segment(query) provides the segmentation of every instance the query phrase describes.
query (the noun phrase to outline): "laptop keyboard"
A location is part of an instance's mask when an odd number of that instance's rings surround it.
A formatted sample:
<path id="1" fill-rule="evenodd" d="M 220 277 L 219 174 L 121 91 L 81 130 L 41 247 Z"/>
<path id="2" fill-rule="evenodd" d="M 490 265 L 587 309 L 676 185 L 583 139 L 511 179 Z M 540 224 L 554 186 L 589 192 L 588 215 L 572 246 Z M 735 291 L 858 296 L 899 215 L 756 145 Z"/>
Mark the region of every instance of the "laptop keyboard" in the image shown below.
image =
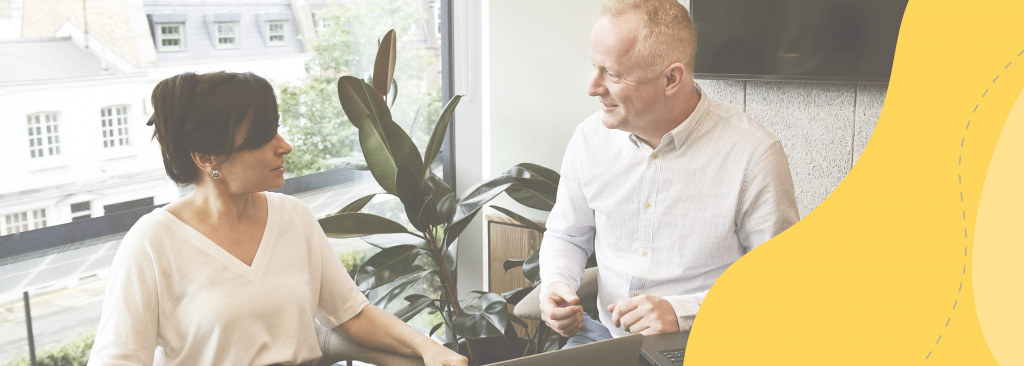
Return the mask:
<path id="1" fill-rule="evenodd" d="M 679 350 L 662 351 L 661 354 L 670 360 L 674 365 L 678 366 L 682 366 L 685 352 L 685 349 L 677 349 Z"/>

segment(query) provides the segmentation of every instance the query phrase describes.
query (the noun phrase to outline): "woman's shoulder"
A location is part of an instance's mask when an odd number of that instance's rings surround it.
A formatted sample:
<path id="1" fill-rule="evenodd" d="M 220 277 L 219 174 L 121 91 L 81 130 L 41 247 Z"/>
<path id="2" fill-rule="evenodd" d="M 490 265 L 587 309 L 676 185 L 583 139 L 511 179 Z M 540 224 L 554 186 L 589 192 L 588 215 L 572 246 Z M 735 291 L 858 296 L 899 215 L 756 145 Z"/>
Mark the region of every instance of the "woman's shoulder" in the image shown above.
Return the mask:
<path id="1" fill-rule="evenodd" d="M 306 205 L 299 199 L 289 195 L 271 192 L 265 192 L 269 205 L 279 212 L 303 213 L 307 213 L 312 217 L 312 213 Z"/>
<path id="2" fill-rule="evenodd" d="M 173 225 L 171 214 L 162 208 L 156 208 L 155 210 L 141 217 L 129 230 L 122 239 L 119 245 L 118 253 L 123 252 L 127 255 L 151 255 L 154 250 L 165 246 L 160 244 L 170 241 L 179 234 Z"/>

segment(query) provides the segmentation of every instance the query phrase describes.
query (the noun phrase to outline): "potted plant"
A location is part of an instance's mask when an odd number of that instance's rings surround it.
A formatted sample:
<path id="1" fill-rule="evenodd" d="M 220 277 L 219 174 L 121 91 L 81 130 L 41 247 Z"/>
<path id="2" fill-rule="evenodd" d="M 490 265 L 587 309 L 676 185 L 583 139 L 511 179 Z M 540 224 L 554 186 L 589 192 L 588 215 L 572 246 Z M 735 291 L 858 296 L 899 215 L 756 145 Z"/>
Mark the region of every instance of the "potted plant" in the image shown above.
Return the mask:
<path id="1" fill-rule="evenodd" d="M 439 312 L 443 320 L 430 330 L 431 335 L 445 325 L 455 338 L 447 346 L 468 356 L 472 365 L 513 358 L 541 350 L 537 332 L 529 337 L 520 337 L 511 324 L 519 324 L 527 329 L 527 323 L 508 312 L 508 304 L 514 304 L 533 289 L 529 286 L 500 294 L 479 292 L 469 299 L 460 299 L 453 271 L 457 265 L 457 238 L 484 206 L 503 192 L 528 207 L 549 210 L 554 203 L 559 176 L 552 170 L 533 164 L 520 164 L 503 173 L 479 183 L 458 195 L 441 179 L 431 173 L 429 167 L 436 157 L 461 96 L 456 96 L 445 106 L 436 123 L 423 155 L 403 129 L 392 120 L 390 108 L 398 94 L 393 80 L 396 52 L 396 35 L 393 29 L 380 41 L 371 79 L 366 81 L 350 76 L 341 77 L 337 83 L 340 102 L 347 117 L 357 129 L 364 158 L 347 158 L 331 159 L 334 163 L 350 169 L 368 170 L 384 191 L 359 198 L 336 213 L 318 220 L 328 237 L 339 238 L 362 237 L 364 241 L 381 249 L 355 270 L 354 281 L 365 294 L 392 283 L 392 287 L 373 302 L 382 309 L 399 298 L 404 291 L 428 276 L 436 276 L 441 284 L 440 296 L 436 298 L 420 294 L 404 296 L 409 303 L 393 314 L 406 321 L 423 311 Z M 413 230 L 395 221 L 359 211 L 378 194 L 389 194 L 399 198 Z M 506 270 L 522 264 L 530 283 L 536 284 L 540 274 L 535 254 L 526 260 L 506 262 Z M 544 230 L 540 226 L 509 210 L 495 207 L 530 228 Z"/>

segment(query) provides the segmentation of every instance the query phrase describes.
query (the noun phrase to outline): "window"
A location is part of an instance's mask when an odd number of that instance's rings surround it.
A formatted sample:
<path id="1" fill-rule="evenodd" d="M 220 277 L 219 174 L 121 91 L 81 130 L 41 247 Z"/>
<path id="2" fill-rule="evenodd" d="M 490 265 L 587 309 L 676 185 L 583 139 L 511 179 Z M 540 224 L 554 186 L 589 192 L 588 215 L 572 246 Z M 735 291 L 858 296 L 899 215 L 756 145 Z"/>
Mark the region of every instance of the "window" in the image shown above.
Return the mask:
<path id="1" fill-rule="evenodd" d="M 46 209 L 41 209 L 4 215 L 4 235 L 7 235 L 46 227 Z"/>
<path id="2" fill-rule="evenodd" d="M 215 48 L 220 49 L 226 49 L 237 48 L 239 47 L 238 36 L 238 22 L 215 22 L 216 34 L 216 39 Z"/>
<path id="3" fill-rule="evenodd" d="M 311 15 L 313 15 L 314 22 L 314 26 L 317 32 L 321 32 L 331 26 L 333 26 L 329 18 L 325 18 L 322 12 L 315 12 Z"/>
<path id="4" fill-rule="evenodd" d="M 103 148 L 111 148 L 125 146 L 130 146 L 129 143 L 127 106 L 115 106 L 109 107 L 101 108 L 101 120 L 103 143 Z"/>
<path id="5" fill-rule="evenodd" d="M 76 221 L 91 218 L 91 203 L 87 201 L 85 202 L 74 203 L 70 206 L 72 214 L 72 221 Z"/>
<path id="6" fill-rule="evenodd" d="M 287 21 L 266 21 L 267 33 L 267 46 L 287 46 L 286 29 Z"/>
<path id="7" fill-rule="evenodd" d="M 173 51 L 184 51 L 185 49 L 183 33 L 183 23 L 157 23 L 157 49 L 162 52 Z"/>
<path id="8" fill-rule="evenodd" d="M 58 121 L 59 113 L 53 112 L 31 114 L 27 117 L 28 123 L 28 131 L 30 154 L 30 158 L 41 158 L 48 156 L 60 155 L 60 145 L 58 129 L 59 125 Z"/>

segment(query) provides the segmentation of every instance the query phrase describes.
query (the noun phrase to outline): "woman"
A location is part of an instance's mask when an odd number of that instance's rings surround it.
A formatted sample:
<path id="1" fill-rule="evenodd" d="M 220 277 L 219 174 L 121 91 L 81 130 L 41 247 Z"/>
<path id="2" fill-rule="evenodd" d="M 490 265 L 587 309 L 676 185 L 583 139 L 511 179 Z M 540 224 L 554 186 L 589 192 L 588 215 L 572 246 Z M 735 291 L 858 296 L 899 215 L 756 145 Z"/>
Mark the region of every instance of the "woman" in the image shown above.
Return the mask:
<path id="1" fill-rule="evenodd" d="M 364 345 L 424 359 L 426 365 L 467 365 L 466 359 L 421 334 L 387 312 L 368 304 L 338 259 L 311 212 L 297 198 L 264 192 L 284 186 L 284 160 L 292 148 L 277 132 L 279 115 L 273 90 L 267 81 L 257 75 L 219 72 L 201 75 L 186 73 L 161 81 L 153 91 L 154 114 L 148 124 L 155 125 L 154 138 L 160 142 L 166 174 L 179 185 L 195 184 L 196 191 L 141 218 L 124 237 L 113 263 L 90 365 L 152 365 L 155 347 L 161 346 L 167 365 L 295 365 L 316 362 L 321 356 L 313 321 L 318 309 L 351 338 Z"/>

